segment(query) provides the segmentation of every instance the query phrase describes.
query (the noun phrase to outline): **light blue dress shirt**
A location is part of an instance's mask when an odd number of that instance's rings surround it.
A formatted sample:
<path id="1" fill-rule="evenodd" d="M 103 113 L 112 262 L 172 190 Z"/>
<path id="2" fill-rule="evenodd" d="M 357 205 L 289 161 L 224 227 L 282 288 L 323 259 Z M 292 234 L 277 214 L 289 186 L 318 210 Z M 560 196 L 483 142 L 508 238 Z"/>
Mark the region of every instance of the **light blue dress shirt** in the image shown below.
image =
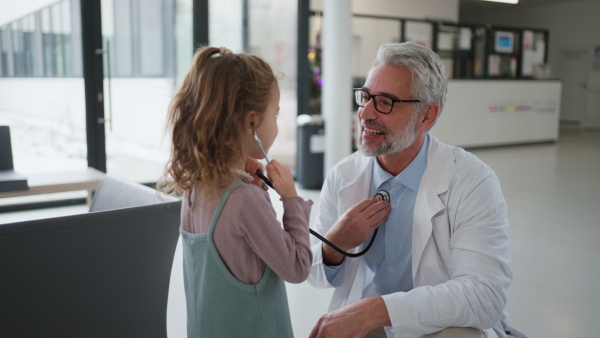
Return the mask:
<path id="1" fill-rule="evenodd" d="M 365 287 L 363 291 L 363 297 L 376 296 L 402 291 L 408 291 L 413 288 L 412 277 L 412 229 L 414 209 L 418 188 L 427 164 L 427 148 L 429 135 L 426 134 L 424 143 L 414 160 L 398 175 L 394 177 L 383 169 L 378 162 L 374 160 L 370 192 L 370 196 L 374 196 L 376 192 L 383 189 L 390 193 L 390 204 L 393 209 L 381 226 L 370 250 L 360 258 L 346 258 L 349 259 L 364 259 L 367 267 L 365 274 Z M 326 266 L 325 271 L 328 281 L 333 285 L 338 285 L 337 277 L 342 278 L 345 264 L 335 266 Z M 367 238 L 365 245 L 369 242 L 371 238 Z"/>

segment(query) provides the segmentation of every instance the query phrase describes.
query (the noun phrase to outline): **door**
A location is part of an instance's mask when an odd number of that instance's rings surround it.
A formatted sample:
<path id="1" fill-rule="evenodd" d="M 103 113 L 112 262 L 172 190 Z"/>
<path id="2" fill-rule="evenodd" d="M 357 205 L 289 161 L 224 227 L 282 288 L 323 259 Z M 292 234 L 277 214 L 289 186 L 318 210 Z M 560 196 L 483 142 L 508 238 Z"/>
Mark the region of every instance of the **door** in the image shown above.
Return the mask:
<path id="1" fill-rule="evenodd" d="M 584 126 L 594 128 L 600 128 L 600 45 L 595 46 L 593 54 L 592 71 L 589 76 L 588 87 L 587 112 L 586 117 L 584 122 Z"/>
<path id="2" fill-rule="evenodd" d="M 589 85 L 588 80 L 591 67 L 591 52 L 590 48 L 581 46 L 582 47 L 575 47 L 561 48 L 559 54 L 559 68 L 557 74 L 562 81 L 561 115 L 560 116 L 561 121 L 572 123 L 575 125 L 583 125 L 587 109 L 587 104 L 588 94 L 587 90 Z"/>

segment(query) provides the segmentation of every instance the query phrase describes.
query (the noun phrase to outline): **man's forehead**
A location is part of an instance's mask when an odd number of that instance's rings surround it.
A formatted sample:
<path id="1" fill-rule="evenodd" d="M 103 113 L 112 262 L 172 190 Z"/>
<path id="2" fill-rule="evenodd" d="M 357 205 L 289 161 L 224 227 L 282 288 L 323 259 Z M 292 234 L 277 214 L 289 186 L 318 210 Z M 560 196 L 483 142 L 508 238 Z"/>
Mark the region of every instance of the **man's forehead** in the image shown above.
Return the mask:
<path id="1" fill-rule="evenodd" d="M 394 98 L 405 93 L 405 92 L 410 90 L 412 79 L 411 73 L 406 69 L 390 65 L 382 64 L 373 68 L 366 79 L 363 89 L 372 94 L 388 94 Z"/>

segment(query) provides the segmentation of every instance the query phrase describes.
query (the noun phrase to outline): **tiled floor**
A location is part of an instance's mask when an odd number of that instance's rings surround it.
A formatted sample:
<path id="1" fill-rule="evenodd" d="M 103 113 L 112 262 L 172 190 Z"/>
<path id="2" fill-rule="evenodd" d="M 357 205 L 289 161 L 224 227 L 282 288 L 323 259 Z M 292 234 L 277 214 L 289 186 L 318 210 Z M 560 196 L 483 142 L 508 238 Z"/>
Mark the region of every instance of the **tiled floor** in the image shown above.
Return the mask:
<path id="1" fill-rule="evenodd" d="M 471 150 L 495 170 L 500 178 L 509 209 L 509 217 L 511 224 L 513 284 L 510 290 L 508 307 L 510 324 L 532 337 L 597 337 L 598 312 L 600 308 L 600 247 L 597 243 L 600 238 L 600 131 L 561 130 L 559 142 L 553 143 Z M 307 337 L 316 321 L 327 309 L 332 290 L 315 290 L 305 282 L 297 285 L 287 284 L 291 315 L 296 337 Z M 168 314 L 168 327 L 169 337 L 185 337 L 185 307 L 183 296 L 181 273 L 181 252 L 178 247 L 173 273 Z M 42 217 L 44 211 L 34 212 L 0 214 L 0 224 L 31 217 Z M 318 190 L 299 190 L 299 194 L 318 203 Z M 281 205 L 275 195 L 273 199 L 277 211 L 281 215 Z M 65 213 L 84 212 L 85 208 L 69 208 Z M 54 216 L 61 212 L 55 210 L 48 216 Z M 315 204 L 312 216 L 317 212 Z"/>

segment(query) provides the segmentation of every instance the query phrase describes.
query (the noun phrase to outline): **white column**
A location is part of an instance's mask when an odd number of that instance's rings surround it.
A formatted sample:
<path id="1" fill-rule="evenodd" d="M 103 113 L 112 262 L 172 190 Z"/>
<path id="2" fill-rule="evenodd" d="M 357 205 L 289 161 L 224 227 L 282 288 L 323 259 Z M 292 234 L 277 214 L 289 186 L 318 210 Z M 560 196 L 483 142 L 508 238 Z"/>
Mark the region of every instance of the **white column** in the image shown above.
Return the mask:
<path id="1" fill-rule="evenodd" d="M 337 162 L 350 154 L 352 150 L 352 63 L 352 0 L 325 0 L 324 4 L 322 32 L 323 46 L 322 62 L 323 76 L 322 99 L 322 112 L 325 122 L 324 178 L 327 173 Z"/>

